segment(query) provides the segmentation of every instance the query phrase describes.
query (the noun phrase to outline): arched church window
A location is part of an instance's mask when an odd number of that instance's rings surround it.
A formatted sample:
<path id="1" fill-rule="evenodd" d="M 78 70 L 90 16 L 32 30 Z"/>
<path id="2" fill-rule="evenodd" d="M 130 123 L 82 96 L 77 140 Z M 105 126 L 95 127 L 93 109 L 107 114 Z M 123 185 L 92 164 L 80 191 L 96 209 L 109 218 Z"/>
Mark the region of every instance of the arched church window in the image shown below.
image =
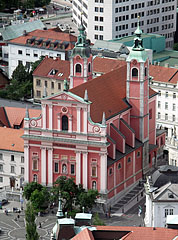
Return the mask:
<path id="1" fill-rule="evenodd" d="M 95 190 L 96 190 L 96 181 L 93 181 L 92 184 L 92 189 Z"/>
<path id="2" fill-rule="evenodd" d="M 68 117 L 65 115 L 63 115 L 62 118 L 62 130 L 67 131 L 68 129 Z"/>
<path id="3" fill-rule="evenodd" d="M 89 63 L 88 66 L 88 72 L 91 72 L 91 63 Z"/>
<path id="4" fill-rule="evenodd" d="M 63 174 L 67 174 L 67 168 L 66 164 L 63 164 L 62 167 L 62 172 Z"/>
<path id="5" fill-rule="evenodd" d="M 78 43 L 81 44 L 82 42 L 82 38 L 79 38 Z"/>
<path id="6" fill-rule="evenodd" d="M 132 77 L 137 77 L 138 75 L 138 69 L 137 68 L 133 68 L 132 71 Z"/>
<path id="7" fill-rule="evenodd" d="M 35 173 L 33 176 L 33 182 L 37 182 L 38 181 L 38 177 Z"/>
<path id="8" fill-rule="evenodd" d="M 147 68 L 145 68 L 145 76 L 147 76 Z"/>
<path id="9" fill-rule="evenodd" d="M 81 73 L 81 65 L 80 64 L 76 64 L 76 73 Z"/>

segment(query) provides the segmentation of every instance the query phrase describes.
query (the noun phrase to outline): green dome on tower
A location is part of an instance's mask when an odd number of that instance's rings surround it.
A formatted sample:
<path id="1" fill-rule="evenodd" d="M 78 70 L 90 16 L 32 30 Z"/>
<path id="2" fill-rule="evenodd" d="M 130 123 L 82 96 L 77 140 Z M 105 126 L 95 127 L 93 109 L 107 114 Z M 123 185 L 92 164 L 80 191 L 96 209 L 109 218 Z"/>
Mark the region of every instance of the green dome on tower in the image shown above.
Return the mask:
<path id="1" fill-rule="evenodd" d="M 86 57 L 88 58 L 90 56 L 91 52 L 90 44 L 89 40 L 86 39 L 85 29 L 85 25 L 84 27 L 82 19 L 81 17 L 81 23 L 78 29 L 79 30 L 79 34 L 77 40 L 77 41 L 74 48 L 73 49 L 71 55 L 71 57 L 73 57 L 77 55 L 81 56 L 82 57 Z"/>

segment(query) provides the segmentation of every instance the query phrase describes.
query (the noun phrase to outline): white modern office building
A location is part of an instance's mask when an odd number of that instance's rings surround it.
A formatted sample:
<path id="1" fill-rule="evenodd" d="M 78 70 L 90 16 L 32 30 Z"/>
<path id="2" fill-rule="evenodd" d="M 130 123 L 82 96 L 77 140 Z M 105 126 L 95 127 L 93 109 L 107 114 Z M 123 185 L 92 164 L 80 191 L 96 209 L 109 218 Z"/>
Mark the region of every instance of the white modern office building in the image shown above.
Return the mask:
<path id="1" fill-rule="evenodd" d="M 152 33 L 161 34 L 166 37 L 166 47 L 173 47 L 173 41 L 174 33 L 176 30 L 176 18 L 177 0 L 88 0 L 73 0 L 73 20 L 75 24 L 79 25 L 81 20 L 81 13 L 83 13 L 82 19 L 84 24 L 86 28 L 88 38 L 93 42 L 96 40 L 108 40 L 122 37 L 127 36 L 133 34 L 137 25 L 137 19 L 140 15 L 140 24 L 142 29 L 144 33 Z"/>

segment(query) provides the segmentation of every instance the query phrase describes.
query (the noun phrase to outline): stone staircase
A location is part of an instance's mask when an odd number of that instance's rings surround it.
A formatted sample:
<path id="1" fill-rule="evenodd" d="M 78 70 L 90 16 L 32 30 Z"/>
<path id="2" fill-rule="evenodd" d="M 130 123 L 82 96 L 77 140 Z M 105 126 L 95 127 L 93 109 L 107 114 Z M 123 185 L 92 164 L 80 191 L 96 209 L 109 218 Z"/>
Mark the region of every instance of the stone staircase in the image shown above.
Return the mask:
<path id="1" fill-rule="evenodd" d="M 143 184 L 139 184 L 136 186 L 131 190 L 120 200 L 114 205 L 113 205 L 111 209 L 111 213 L 119 212 L 124 213 L 126 208 L 125 206 L 127 206 L 127 211 L 129 207 L 129 204 L 131 209 L 132 205 L 131 202 L 136 203 L 138 198 L 139 202 L 141 200 L 140 195 L 139 197 L 141 191 L 144 189 Z"/>

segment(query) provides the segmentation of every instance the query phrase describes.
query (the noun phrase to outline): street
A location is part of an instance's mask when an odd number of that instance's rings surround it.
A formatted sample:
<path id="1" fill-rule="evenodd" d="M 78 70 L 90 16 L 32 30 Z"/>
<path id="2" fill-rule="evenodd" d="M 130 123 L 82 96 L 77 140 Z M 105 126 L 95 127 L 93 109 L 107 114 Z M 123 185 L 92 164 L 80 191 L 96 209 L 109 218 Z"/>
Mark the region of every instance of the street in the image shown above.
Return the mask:
<path id="1" fill-rule="evenodd" d="M 11 239 L 25 240 L 25 212 L 23 211 L 19 214 L 20 216 L 18 220 L 18 213 L 14 213 L 12 212 L 13 207 L 20 208 L 20 203 L 18 202 L 13 201 L 8 203 L 8 204 L 3 206 L 3 210 L 0 210 L 0 227 L 2 231 L 0 234 L 0 239 L 3 240 L 13 240 Z M 115 214 L 111 215 L 111 218 L 106 218 L 104 214 L 100 214 L 100 216 L 105 223 L 105 225 L 116 226 L 144 226 L 144 209 L 145 199 L 144 199 L 126 213 L 122 215 L 118 214 L 119 215 Z M 49 240 L 52 228 L 53 228 L 56 222 L 57 217 L 56 219 L 57 206 L 54 211 L 54 213 L 47 214 L 41 217 L 36 217 L 36 220 L 37 230 L 42 240 Z M 138 212 L 138 205 L 142 206 L 142 212 L 139 217 Z M 4 210 L 6 209 L 12 211 L 7 215 L 5 215 Z M 41 224 L 41 229 L 40 227 Z"/>

